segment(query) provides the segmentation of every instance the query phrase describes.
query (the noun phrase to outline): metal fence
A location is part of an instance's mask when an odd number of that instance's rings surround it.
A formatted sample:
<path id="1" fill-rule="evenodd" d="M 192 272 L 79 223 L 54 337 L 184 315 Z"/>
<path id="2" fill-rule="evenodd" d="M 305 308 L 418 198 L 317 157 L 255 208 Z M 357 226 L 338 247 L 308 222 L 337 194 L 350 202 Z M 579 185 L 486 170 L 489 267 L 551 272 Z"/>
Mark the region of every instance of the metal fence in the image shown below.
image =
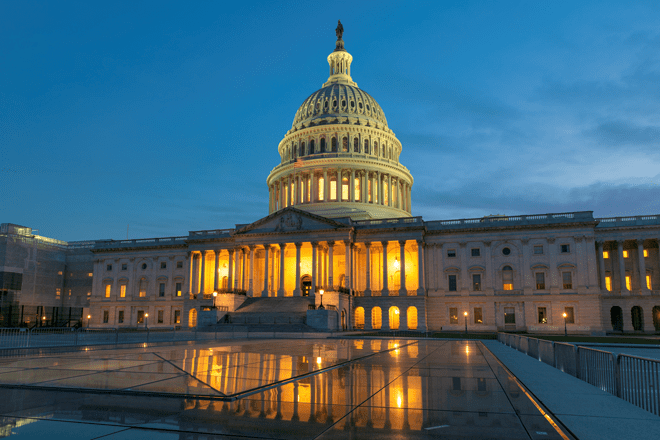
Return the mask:
<path id="1" fill-rule="evenodd" d="M 616 355 L 609 352 L 575 345 L 504 333 L 498 333 L 498 341 L 573 376 L 627 401 L 652 413 L 660 416 L 660 361 L 623 354 Z"/>

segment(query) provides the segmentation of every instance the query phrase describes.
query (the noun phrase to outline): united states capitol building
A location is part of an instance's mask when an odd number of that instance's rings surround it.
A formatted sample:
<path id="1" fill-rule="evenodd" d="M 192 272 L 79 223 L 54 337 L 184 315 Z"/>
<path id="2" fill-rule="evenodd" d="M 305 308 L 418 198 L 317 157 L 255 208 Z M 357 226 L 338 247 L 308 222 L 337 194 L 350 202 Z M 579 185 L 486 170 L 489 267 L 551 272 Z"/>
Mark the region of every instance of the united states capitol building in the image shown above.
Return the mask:
<path id="1" fill-rule="evenodd" d="M 90 327 L 199 327 L 209 325 L 303 325 L 322 330 L 438 330 L 563 332 L 565 323 L 569 333 L 660 332 L 660 215 L 595 219 L 590 211 L 427 221 L 413 215 L 412 174 L 399 160 L 403 148 L 375 99 L 357 86 L 351 75 L 351 59 L 339 30 L 335 50 L 328 55 L 329 77 L 320 89 L 311 94 L 296 111 L 291 127 L 277 147 L 281 160 L 267 178 L 268 215 L 250 224 L 238 224 L 231 228 L 190 231 L 188 236 L 68 243 L 36 235 L 27 227 L 6 223 L 0 228 L 0 326 L 69 325 L 74 321 Z"/>

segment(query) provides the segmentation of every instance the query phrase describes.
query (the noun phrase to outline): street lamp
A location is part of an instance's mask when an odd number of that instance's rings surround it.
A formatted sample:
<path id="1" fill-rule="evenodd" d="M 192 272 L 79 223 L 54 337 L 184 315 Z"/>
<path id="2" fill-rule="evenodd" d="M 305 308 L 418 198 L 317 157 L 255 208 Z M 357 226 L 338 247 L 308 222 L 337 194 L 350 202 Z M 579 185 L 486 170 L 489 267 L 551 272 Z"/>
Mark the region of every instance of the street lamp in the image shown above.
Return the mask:
<path id="1" fill-rule="evenodd" d="M 321 289 L 319 291 L 321 302 L 320 300 L 320 304 L 319 309 L 324 309 L 323 302 L 322 303 L 324 291 L 325 290 Z"/>
<path id="2" fill-rule="evenodd" d="M 91 316 L 89 313 L 87 316 L 88 322 L 88 327 L 87 325 L 88 329 L 90 326 Z"/>
<path id="3" fill-rule="evenodd" d="M 468 331 L 467 328 L 467 322 L 468 312 L 466 311 L 464 312 L 465 322 L 465 331 L 466 335 Z"/>
<path id="4" fill-rule="evenodd" d="M 46 322 L 46 316 L 42 316 L 42 326 L 44 326 Z"/>
<path id="5" fill-rule="evenodd" d="M 565 338 L 567 335 L 566 321 L 567 319 L 567 313 L 564 312 L 563 315 L 564 320 L 565 334 Z"/>
<path id="6" fill-rule="evenodd" d="M 148 315 L 149 317 L 148 313 L 145 313 L 145 329 L 149 330 L 148 329 Z"/>

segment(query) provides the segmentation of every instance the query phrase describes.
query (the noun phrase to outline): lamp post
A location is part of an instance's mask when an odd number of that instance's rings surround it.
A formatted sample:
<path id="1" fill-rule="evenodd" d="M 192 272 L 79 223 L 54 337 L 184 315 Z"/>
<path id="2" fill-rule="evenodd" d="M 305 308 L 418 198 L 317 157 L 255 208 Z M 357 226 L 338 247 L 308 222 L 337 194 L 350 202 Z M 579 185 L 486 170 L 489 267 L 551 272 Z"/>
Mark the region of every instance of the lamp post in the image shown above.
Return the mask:
<path id="1" fill-rule="evenodd" d="M 42 326 L 45 326 L 46 322 L 46 316 L 42 316 Z"/>
<path id="2" fill-rule="evenodd" d="M 563 314 L 564 322 L 565 338 L 567 335 L 567 330 L 566 323 L 567 317 L 567 313 L 564 312 Z"/>
<path id="3" fill-rule="evenodd" d="M 325 290 L 321 289 L 319 290 L 320 298 L 320 304 L 319 309 L 324 309 L 323 302 L 322 303 L 324 291 Z"/>
<path id="4" fill-rule="evenodd" d="M 148 330 L 148 315 L 149 317 L 148 313 L 145 313 L 145 329 Z"/>
<path id="5" fill-rule="evenodd" d="M 468 311 L 464 312 L 465 324 L 465 333 L 467 334 L 468 331 L 467 326 L 467 322 L 468 312 L 466 312 Z"/>
<path id="6" fill-rule="evenodd" d="M 91 319 L 91 315 L 89 314 L 87 315 L 88 323 L 87 328 L 91 327 L 90 326 Z"/>

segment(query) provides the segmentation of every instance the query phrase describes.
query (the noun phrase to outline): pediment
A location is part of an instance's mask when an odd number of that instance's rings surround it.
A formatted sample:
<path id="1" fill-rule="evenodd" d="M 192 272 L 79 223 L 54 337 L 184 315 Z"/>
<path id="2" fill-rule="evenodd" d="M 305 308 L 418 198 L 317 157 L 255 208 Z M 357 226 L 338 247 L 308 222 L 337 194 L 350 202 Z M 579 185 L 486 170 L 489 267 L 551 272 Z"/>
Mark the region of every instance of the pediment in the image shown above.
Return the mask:
<path id="1" fill-rule="evenodd" d="M 276 233 L 291 233 L 335 229 L 340 229 L 349 228 L 350 226 L 328 218 L 316 215 L 297 209 L 289 207 L 274 213 L 242 228 L 233 235 Z"/>

